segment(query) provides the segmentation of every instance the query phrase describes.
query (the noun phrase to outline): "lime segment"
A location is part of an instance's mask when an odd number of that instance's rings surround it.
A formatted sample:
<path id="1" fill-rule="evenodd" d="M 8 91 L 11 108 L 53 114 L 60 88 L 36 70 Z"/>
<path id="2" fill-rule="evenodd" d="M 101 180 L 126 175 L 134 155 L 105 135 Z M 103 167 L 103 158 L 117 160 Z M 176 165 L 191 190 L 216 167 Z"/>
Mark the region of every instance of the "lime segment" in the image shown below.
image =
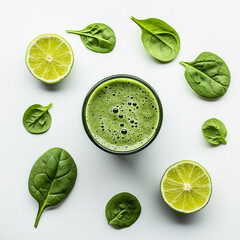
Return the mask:
<path id="1" fill-rule="evenodd" d="M 165 202 L 172 208 L 177 211 L 185 213 L 190 213 L 195 212 L 203 208 L 208 202 L 210 198 L 212 190 L 212 186 L 211 179 L 207 171 L 199 164 L 195 162 L 184 160 L 176 163 L 168 168 L 165 172 L 162 178 L 160 186 L 162 195 Z"/>
<path id="2" fill-rule="evenodd" d="M 74 59 L 73 51 L 72 51 L 71 47 L 67 41 L 61 37 L 55 34 L 45 34 L 39 36 L 32 41 L 29 45 L 27 49 L 26 56 L 26 64 L 29 70 L 33 75 L 33 76 L 42 81 L 49 84 L 55 83 L 61 80 L 66 77 L 69 73 L 72 67 Z"/>

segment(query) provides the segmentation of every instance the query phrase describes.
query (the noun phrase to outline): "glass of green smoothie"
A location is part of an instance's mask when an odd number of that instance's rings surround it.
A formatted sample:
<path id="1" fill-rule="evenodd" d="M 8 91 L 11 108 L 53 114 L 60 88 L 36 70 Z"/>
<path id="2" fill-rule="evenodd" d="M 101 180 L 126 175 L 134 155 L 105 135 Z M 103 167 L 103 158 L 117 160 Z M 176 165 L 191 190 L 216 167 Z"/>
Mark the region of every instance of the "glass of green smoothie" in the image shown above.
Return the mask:
<path id="1" fill-rule="evenodd" d="M 100 81 L 95 85 L 91 89 L 86 96 L 83 104 L 82 113 L 83 124 L 86 132 L 91 141 L 104 151 L 115 154 L 122 155 L 135 153 L 147 147 L 156 137 L 161 127 L 163 114 L 161 102 L 155 90 L 146 82 L 138 77 L 122 74 L 110 76 Z"/>

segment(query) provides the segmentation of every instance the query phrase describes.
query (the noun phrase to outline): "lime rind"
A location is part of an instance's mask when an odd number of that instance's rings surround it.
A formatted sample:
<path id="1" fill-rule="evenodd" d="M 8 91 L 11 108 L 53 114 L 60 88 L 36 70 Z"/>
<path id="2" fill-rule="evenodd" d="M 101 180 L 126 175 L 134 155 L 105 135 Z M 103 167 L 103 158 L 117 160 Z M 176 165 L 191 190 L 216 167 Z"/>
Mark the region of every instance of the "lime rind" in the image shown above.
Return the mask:
<path id="1" fill-rule="evenodd" d="M 74 60 L 74 56 L 73 51 L 69 43 L 62 37 L 56 34 L 51 34 L 47 33 L 49 34 L 43 34 L 37 37 L 31 41 L 27 49 L 26 53 L 25 60 L 27 67 L 32 75 L 39 80 L 45 83 L 50 84 L 56 83 L 58 82 L 67 76 L 70 72 L 72 68 Z M 37 62 L 36 59 L 38 58 L 35 58 L 36 64 L 35 71 L 32 70 L 34 69 L 30 66 L 29 62 L 30 58 L 30 51 L 37 41 L 41 40 L 41 38 L 45 38 L 48 37 L 54 37 L 60 40 L 61 43 L 64 43 L 64 47 L 65 47 L 69 50 L 68 52 L 70 55 L 70 60 L 67 65 L 64 65 L 63 60 L 62 57 L 64 57 L 64 55 L 60 56 L 62 55 L 55 56 L 57 52 L 60 49 L 55 49 L 55 52 L 51 52 L 52 56 L 54 56 L 55 60 L 54 58 L 55 64 L 54 69 L 51 70 L 53 71 L 49 71 L 48 76 L 44 78 L 44 74 L 40 71 L 41 65 L 45 64 L 47 64 L 42 61 Z M 51 78 L 55 70 L 55 76 L 56 74 L 57 76 L 56 71 L 57 70 L 60 72 L 62 67 L 65 67 L 65 73 L 61 75 L 61 73 L 57 78 L 51 79 Z M 37 74 L 37 67 L 39 67 L 39 71 L 43 76 L 38 76 L 41 74 Z M 49 65 L 48 67 L 52 68 L 53 67 Z M 41 57 L 43 56 L 38 56 Z"/>
<path id="2" fill-rule="evenodd" d="M 170 166 L 165 172 L 161 180 L 160 187 L 161 193 L 164 200 L 169 207 L 178 212 L 184 213 L 187 214 L 199 211 L 207 205 L 210 199 L 212 192 L 212 182 L 210 176 L 204 167 L 202 166 L 198 163 L 193 161 L 188 160 L 184 160 L 176 163 Z M 195 182 L 192 183 L 192 187 L 194 187 L 194 193 L 192 193 L 191 194 L 187 191 L 183 191 L 182 189 L 183 183 L 187 180 L 183 178 L 182 174 L 178 174 L 177 178 L 179 179 L 177 180 L 170 180 L 175 188 L 175 194 L 174 194 L 176 198 L 175 200 L 178 199 L 182 207 L 177 207 L 172 204 L 172 202 L 169 202 L 169 195 L 167 198 L 166 195 L 168 191 L 164 190 L 164 184 L 167 178 L 167 180 L 169 180 L 167 176 L 168 176 L 169 171 L 175 169 L 173 168 L 178 169 L 177 167 L 184 164 L 188 164 L 192 165 L 192 172 L 195 166 L 202 170 L 204 178 L 205 183 L 198 183 L 198 180 L 202 177 L 200 176 L 197 177 Z M 187 197 L 188 199 L 192 198 L 194 203 L 194 201 L 193 194 L 195 195 L 194 197 L 198 197 L 198 201 L 200 201 L 200 203 L 198 207 L 196 207 L 193 203 L 192 206 L 189 210 L 184 210 L 184 204 Z M 201 188 L 209 188 L 209 190 L 205 192 L 205 194 L 202 193 L 203 189 Z M 190 179 L 192 173 L 189 173 L 190 176 L 188 180 Z M 175 203 L 174 200 L 172 201 Z"/>

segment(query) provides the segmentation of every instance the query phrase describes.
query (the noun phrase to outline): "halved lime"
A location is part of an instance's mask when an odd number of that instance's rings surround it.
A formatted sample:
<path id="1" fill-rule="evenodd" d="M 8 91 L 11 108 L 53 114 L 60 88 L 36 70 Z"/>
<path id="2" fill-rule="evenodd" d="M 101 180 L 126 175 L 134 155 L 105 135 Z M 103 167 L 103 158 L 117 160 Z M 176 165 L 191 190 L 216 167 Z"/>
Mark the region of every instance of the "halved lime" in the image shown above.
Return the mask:
<path id="1" fill-rule="evenodd" d="M 61 80 L 66 77 L 69 73 L 71 69 L 73 64 L 74 58 L 73 52 L 71 47 L 67 41 L 61 37 L 55 34 L 43 34 L 34 39 L 29 45 L 27 49 L 26 56 L 26 64 L 29 70 L 33 76 L 42 81 L 49 84 L 55 83 Z"/>
<path id="2" fill-rule="evenodd" d="M 176 163 L 169 167 L 165 172 L 162 178 L 160 186 L 162 195 L 165 202 L 173 209 L 179 212 L 186 213 L 186 214 L 195 212 L 203 208 L 208 202 L 210 198 L 212 191 L 212 184 L 211 179 L 208 173 L 203 166 L 195 162 L 187 160 L 185 160 Z"/>

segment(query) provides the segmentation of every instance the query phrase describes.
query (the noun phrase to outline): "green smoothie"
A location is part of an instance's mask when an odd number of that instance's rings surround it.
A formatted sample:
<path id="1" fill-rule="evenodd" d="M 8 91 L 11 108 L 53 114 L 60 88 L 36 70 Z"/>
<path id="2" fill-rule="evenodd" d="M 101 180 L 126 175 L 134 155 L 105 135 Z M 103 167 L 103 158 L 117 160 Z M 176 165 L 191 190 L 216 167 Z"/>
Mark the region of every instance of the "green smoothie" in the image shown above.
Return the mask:
<path id="1" fill-rule="evenodd" d="M 135 77 L 126 75 L 117 75 L 104 80 L 97 84 L 90 92 L 86 98 L 83 109 L 83 120 L 85 129 L 92 140 L 104 150 L 117 153 L 130 152 L 138 151 L 153 140 L 156 136 L 161 126 L 162 118 L 162 109 L 160 101 L 154 90 L 145 82 Z"/>

